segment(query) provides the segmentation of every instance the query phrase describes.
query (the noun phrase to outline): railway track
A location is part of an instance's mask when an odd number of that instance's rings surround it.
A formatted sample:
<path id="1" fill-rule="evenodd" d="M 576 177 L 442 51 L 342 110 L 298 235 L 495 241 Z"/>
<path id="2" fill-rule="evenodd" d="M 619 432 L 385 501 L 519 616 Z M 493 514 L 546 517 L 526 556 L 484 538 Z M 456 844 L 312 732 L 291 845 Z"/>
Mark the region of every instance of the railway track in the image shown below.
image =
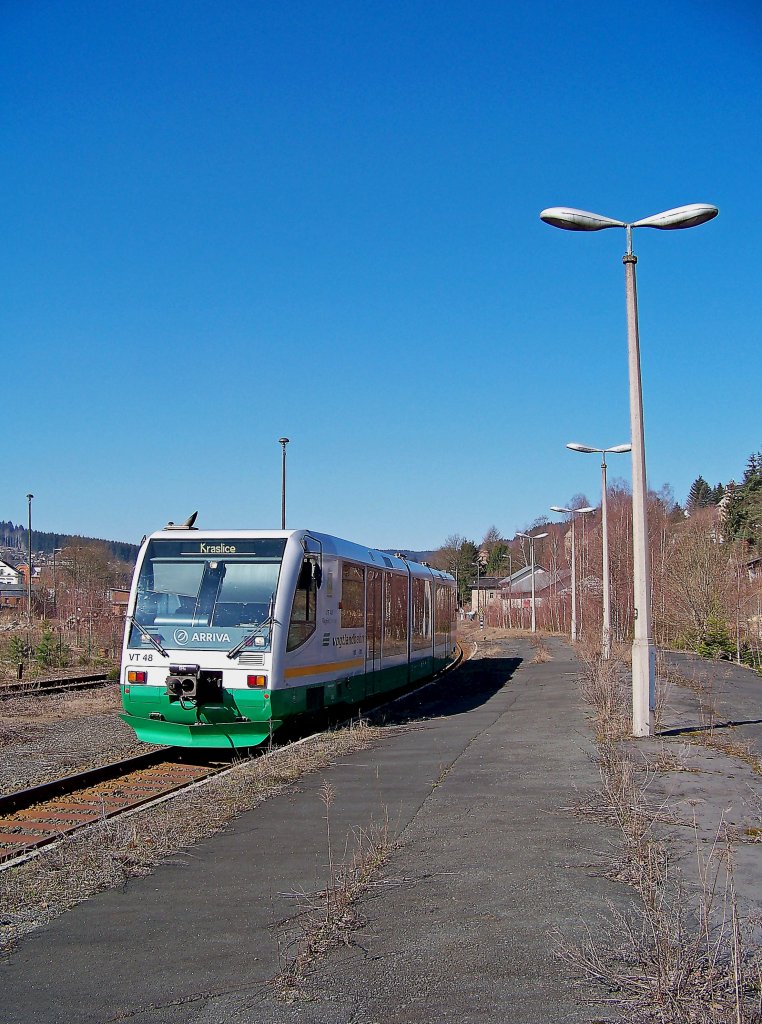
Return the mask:
<path id="1" fill-rule="evenodd" d="M 195 759 L 170 748 L 164 748 L 0 797 L 0 864 L 31 854 L 52 843 L 84 828 L 185 789 L 230 767 L 230 760 Z"/>
<path id="2" fill-rule="evenodd" d="M 116 682 L 103 673 L 89 674 L 56 679 L 20 681 L 0 685 L 0 699 L 22 696 L 40 696 L 53 695 L 72 690 L 81 690 L 95 688 L 106 685 L 110 682 Z"/>
<path id="3" fill-rule="evenodd" d="M 232 759 L 220 760 L 189 750 L 162 748 L 0 797 L 0 870 L 33 856 L 47 846 L 88 827 L 175 794 L 231 768 Z M 458 643 L 458 653 L 454 661 L 440 676 L 456 668 L 473 653 Z"/>

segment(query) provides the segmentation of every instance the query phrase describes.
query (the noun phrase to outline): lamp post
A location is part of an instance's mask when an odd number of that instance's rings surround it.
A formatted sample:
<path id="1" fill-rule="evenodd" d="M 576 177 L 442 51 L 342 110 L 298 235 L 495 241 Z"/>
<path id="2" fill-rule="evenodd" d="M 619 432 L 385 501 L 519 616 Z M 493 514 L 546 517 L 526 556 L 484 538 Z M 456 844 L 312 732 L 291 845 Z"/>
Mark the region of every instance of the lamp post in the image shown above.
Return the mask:
<path id="1" fill-rule="evenodd" d="M 27 624 L 31 627 L 32 589 L 32 504 L 33 494 L 29 493 L 26 496 L 28 504 L 28 562 L 27 595 L 28 599 L 27 618 Z"/>
<path id="2" fill-rule="evenodd" d="M 517 532 L 517 535 L 529 540 L 530 544 L 531 580 L 531 632 L 536 633 L 536 604 L 535 579 L 534 542 L 548 536 L 547 532 L 539 534 L 533 536 L 527 533 Z"/>
<path id="3" fill-rule="evenodd" d="M 285 437 L 280 437 L 279 442 L 282 448 L 281 501 L 281 529 L 286 530 L 286 446 L 289 442 L 289 438 Z"/>
<path id="4" fill-rule="evenodd" d="M 570 508 L 558 506 L 550 506 L 551 511 L 571 515 L 571 590 L 572 594 L 571 609 L 571 639 L 573 643 L 578 639 L 577 618 L 577 596 L 576 573 L 576 548 L 575 533 L 576 515 L 585 515 L 595 511 L 594 507 Z"/>
<path id="5" fill-rule="evenodd" d="M 607 472 L 606 453 L 625 453 L 631 451 L 632 447 L 629 443 L 602 449 L 569 442 L 566 447 L 574 451 L 585 453 L 599 453 L 602 457 L 601 469 L 602 475 L 602 502 L 601 506 L 602 518 L 602 569 L 603 603 L 602 642 L 601 657 L 605 660 L 609 660 L 611 651 L 610 577 L 607 514 Z"/>
<path id="6" fill-rule="evenodd" d="M 62 548 L 54 548 L 53 553 L 53 615 L 54 619 L 57 619 L 57 585 L 56 562 L 56 555 L 62 551 Z"/>
<path id="7" fill-rule="evenodd" d="M 655 651 L 652 633 L 647 522 L 647 497 L 635 266 L 637 259 L 632 249 L 632 228 L 682 229 L 702 224 L 716 216 L 719 210 L 710 204 L 690 204 L 629 223 L 617 220 L 594 213 L 564 207 L 548 208 L 540 213 L 541 220 L 553 226 L 574 231 L 594 231 L 616 227 L 626 229 L 627 250 L 623 258 L 625 272 L 632 457 L 633 547 L 633 571 L 635 622 L 635 633 L 632 650 L 633 736 L 652 736 L 655 701 Z"/>
<path id="8" fill-rule="evenodd" d="M 507 559 L 508 561 L 508 629 L 512 628 L 512 555 L 510 549 L 504 556 L 503 554 L 501 561 Z"/>

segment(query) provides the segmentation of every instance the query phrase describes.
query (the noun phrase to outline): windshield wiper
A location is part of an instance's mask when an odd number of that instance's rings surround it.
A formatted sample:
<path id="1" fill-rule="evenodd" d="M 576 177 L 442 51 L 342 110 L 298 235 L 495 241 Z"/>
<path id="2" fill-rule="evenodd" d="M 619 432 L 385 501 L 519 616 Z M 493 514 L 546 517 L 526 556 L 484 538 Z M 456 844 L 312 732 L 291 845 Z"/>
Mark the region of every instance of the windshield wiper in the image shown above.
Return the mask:
<path id="1" fill-rule="evenodd" d="M 272 625 L 273 621 L 272 616 L 268 616 L 263 622 L 258 624 L 249 632 L 242 639 L 236 646 L 227 653 L 227 657 L 233 659 L 244 647 L 248 646 L 255 636 L 259 634 L 266 627 Z"/>
<path id="2" fill-rule="evenodd" d="M 142 625 L 138 622 L 134 616 L 128 616 L 126 620 L 138 629 L 143 637 L 147 639 L 161 655 L 167 658 L 169 657 L 167 652 L 156 638 Z"/>
<path id="3" fill-rule="evenodd" d="M 272 595 L 270 600 L 267 617 L 262 622 L 255 625 L 242 639 L 238 644 L 227 653 L 227 657 L 230 659 L 234 658 L 244 647 L 249 646 L 254 637 L 259 634 L 264 628 L 272 625 L 274 621 L 273 617 L 274 603 L 274 595 Z"/>

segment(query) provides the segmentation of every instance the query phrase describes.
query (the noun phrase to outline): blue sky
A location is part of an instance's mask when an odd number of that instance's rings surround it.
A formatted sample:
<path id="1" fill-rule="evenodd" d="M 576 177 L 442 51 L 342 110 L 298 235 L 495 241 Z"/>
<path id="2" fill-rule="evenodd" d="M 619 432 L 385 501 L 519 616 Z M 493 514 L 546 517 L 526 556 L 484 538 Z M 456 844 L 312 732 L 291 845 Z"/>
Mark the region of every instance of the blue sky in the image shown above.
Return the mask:
<path id="1" fill-rule="evenodd" d="M 538 220 L 542 208 L 567 204 L 629 221 L 686 203 L 709 202 L 721 208 L 716 221 L 684 232 L 636 231 L 648 481 L 682 498 L 699 472 L 712 484 L 742 475 L 747 454 L 762 447 L 759 408 L 761 314 L 758 217 L 762 139 L 762 14 L 755 0 L 519 3 L 413 2 L 39 2 L 7 2 L 0 9 L 0 113 L 4 143 L 0 166 L 4 445 L 0 486 L 0 518 L 26 521 L 26 492 L 33 491 L 35 528 L 130 540 L 199 509 L 199 525 L 212 528 L 280 526 L 280 435 L 288 437 L 288 522 L 384 547 L 430 548 L 456 532 L 478 540 L 493 523 L 507 536 L 581 491 L 598 502 L 598 459 L 566 451 L 567 440 L 602 446 L 629 441 L 622 231 L 582 234 L 557 231 Z M 612 475 L 630 476 L 627 456 L 612 458 Z"/>

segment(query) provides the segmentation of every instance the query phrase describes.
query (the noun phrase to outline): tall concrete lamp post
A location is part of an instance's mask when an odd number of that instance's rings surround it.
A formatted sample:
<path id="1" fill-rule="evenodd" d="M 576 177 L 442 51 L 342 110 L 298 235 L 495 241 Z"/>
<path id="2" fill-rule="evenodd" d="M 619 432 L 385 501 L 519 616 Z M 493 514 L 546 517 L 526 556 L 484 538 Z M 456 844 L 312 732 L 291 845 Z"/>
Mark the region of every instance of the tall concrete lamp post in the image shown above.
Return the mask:
<path id="1" fill-rule="evenodd" d="M 289 438 L 285 437 L 280 437 L 279 442 L 282 448 L 282 463 L 281 486 L 281 529 L 286 530 L 286 446 L 289 442 Z"/>
<path id="2" fill-rule="evenodd" d="M 28 606 L 27 609 L 27 620 L 28 626 L 31 626 L 32 592 L 32 500 L 34 495 L 30 493 L 26 495 L 28 503 L 28 562 L 27 587 Z"/>
<path id="3" fill-rule="evenodd" d="M 632 249 L 632 229 L 640 227 L 663 229 L 682 229 L 702 224 L 716 216 L 719 210 L 710 204 L 690 204 L 630 223 L 588 212 L 564 207 L 548 208 L 540 213 L 541 220 L 553 226 L 574 231 L 595 231 L 616 227 L 626 230 L 627 250 L 623 258 L 625 270 L 632 454 L 633 548 L 633 567 L 635 630 L 632 652 L 633 720 L 632 731 L 634 736 L 647 736 L 653 734 L 653 713 L 655 705 L 655 651 L 652 633 L 647 522 L 647 498 L 635 267 L 637 259 Z"/>
<path id="4" fill-rule="evenodd" d="M 530 540 L 531 586 L 531 632 L 536 633 L 536 603 L 535 572 L 534 545 L 535 541 L 544 538 L 548 536 L 547 532 L 534 535 L 534 536 L 527 533 L 517 532 L 517 536 Z"/>
<path id="5" fill-rule="evenodd" d="M 629 443 L 603 449 L 583 445 L 576 443 L 568 443 L 566 447 L 574 451 L 585 453 L 599 453 L 602 457 L 601 471 L 602 475 L 602 573 L 603 595 L 602 654 L 604 660 L 610 659 L 611 648 L 610 576 L 607 513 L 607 474 L 606 453 L 623 453 L 630 452 L 632 447 Z"/>
<path id="6" fill-rule="evenodd" d="M 574 508 L 576 509 L 557 506 L 550 506 L 551 511 L 571 515 L 571 592 L 572 596 L 571 605 L 571 639 L 574 643 L 578 638 L 577 613 L 576 555 L 575 527 L 576 515 L 585 515 L 596 511 L 593 507 Z"/>

